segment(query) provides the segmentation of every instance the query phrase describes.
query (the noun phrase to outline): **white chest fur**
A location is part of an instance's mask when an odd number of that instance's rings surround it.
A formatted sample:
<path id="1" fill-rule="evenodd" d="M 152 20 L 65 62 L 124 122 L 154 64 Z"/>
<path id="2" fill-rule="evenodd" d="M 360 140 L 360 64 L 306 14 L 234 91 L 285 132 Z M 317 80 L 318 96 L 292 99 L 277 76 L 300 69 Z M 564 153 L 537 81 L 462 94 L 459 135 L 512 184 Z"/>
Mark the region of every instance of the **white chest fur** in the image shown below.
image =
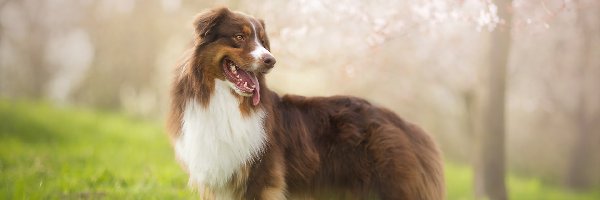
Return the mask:
<path id="1" fill-rule="evenodd" d="M 178 158 L 184 162 L 190 172 L 190 183 L 218 187 L 223 186 L 237 169 L 256 158 L 264 146 L 266 136 L 263 127 L 263 120 L 266 114 L 261 110 L 253 113 L 248 116 L 242 116 L 239 107 L 240 102 L 231 92 L 226 82 L 216 79 L 215 90 L 211 96 L 210 102 L 206 108 L 193 99 L 188 100 L 184 111 L 181 136 L 176 142 L 175 147 Z"/>

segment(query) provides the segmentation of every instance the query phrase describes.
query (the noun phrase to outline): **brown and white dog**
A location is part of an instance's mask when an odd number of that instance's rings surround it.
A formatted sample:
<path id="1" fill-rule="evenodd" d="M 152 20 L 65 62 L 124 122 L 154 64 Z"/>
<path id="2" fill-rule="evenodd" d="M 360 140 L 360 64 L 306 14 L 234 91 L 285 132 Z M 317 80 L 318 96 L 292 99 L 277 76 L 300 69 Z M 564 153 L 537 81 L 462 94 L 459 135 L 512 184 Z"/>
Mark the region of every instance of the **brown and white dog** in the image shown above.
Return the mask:
<path id="1" fill-rule="evenodd" d="M 172 102 L 168 123 L 169 134 L 177 156 L 183 167 L 189 174 L 189 183 L 202 190 L 202 195 L 211 199 L 329 199 L 333 198 L 352 199 L 425 199 L 430 200 L 443 199 L 445 194 L 442 164 L 438 150 L 431 137 L 416 126 L 405 121 L 389 110 L 375 106 L 362 99 L 344 96 L 324 97 L 307 97 L 288 95 L 281 97 L 268 89 L 265 83 L 265 75 L 273 68 L 276 61 L 269 50 L 269 42 L 263 21 L 239 12 L 233 12 L 224 7 L 200 13 L 194 23 L 196 34 L 194 46 L 187 53 L 181 64 L 177 66 L 171 91 Z"/>

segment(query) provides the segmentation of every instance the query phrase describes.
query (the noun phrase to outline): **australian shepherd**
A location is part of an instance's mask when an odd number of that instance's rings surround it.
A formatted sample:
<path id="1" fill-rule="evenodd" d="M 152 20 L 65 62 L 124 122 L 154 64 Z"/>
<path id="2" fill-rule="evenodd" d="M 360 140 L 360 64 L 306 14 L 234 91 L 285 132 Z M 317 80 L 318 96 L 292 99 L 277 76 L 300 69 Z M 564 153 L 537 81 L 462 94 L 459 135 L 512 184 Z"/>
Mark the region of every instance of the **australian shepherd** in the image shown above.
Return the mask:
<path id="1" fill-rule="evenodd" d="M 417 126 L 402 119 L 390 110 L 376 106 L 363 99 L 346 96 L 318 97 L 307 97 L 291 95 L 280 96 L 268 88 L 265 81 L 266 74 L 274 67 L 276 60 L 270 52 L 270 45 L 263 20 L 224 8 L 216 8 L 199 14 L 193 23 L 195 30 L 194 44 L 176 68 L 171 90 L 172 101 L 168 121 L 168 131 L 178 159 L 189 176 L 189 184 L 198 189 L 202 197 L 208 199 L 237 199 L 260 200 L 299 199 L 379 199 L 434 200 L 443 199 L 445 195 L 442 163 L 438 149 L 430 136 Z"/>

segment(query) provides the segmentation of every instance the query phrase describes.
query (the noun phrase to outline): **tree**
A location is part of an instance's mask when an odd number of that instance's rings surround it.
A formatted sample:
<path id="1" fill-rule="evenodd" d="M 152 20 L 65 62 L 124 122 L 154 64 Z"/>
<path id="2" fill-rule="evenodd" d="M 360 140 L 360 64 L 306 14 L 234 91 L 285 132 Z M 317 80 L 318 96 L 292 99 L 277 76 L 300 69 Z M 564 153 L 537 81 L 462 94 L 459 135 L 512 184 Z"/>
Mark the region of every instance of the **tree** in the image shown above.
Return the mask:
<path id="1" fill-rule="evenodd" d="M 491 45 L 487 57 L 489 70 L 488 83 L 481 99 L 483 104 L 481 125 L 478 134 L 476 147 L 475 170 L 475 198 L 482 199 L 502 200 L 507 199 L 505 181 L 505 113 L 507 64 L 508 65 L 511 38 L 511 15 L 509 11 L 511 7 L 512 0 L 496 0 L 497 11 L 498 17 L 504 20 L 503 26 L 495 30 L 491 34 Z"/>
<path id="2" fill-rule="evenodd" d="M 593 106 L 591 101 L 598 101 L 593 97 L 594 91 L 597 91 L 598 79 L 594 74 L 594 67 L 591 58 L 594 57 L 592 47 L 594 41 L 593 34 L 593 18 L 596 13 L 592 12 L 584 12 L 586 9 L 582 2 L 578 2 L 577 17 L 577 23 L 581 30 L 581 46 L 579 62 L 576 66 L 577 79 L 575 84 L 579 87 L 573 89 L 578 92 L 571 98 L 576 98 L 577 106 L 571 110 L 565 107 L 566 112 L 569 116 L 575 126 L 574 137 L 575 139 L 573 144 L 571 144 L 570 157 L 567 168 L 566 179 L 567 186 L 573 189 L 582 189 L 590 186 L 591 183 L 588 176 L 591 158 L 590 157 L 593 150 L 593 124 L 600 121 L 600 113 Z"/>
<path id="3" fill-rule="evenodd" d="M 10 85 L 16 85 L 17 89 L 12 89 L 14 93 L 35 98 L 39 98 L 43 96 L 45 85 L 47 83 L 49 71 L 47 65 L 44 61 L 44 53 L 46 42 L 48 38 L 47 32 L 48 28 L 43 20 L 43 3 L 27 1 L 7 1 L 0 1 L 0 9 L 11 6 L 11 9 L 16 9 L 18 14 L 20 26 L 24 27 L 24 33 L 19 33 L 13 30 L 14 26 L 10 26 L 5 24 L 0 24 L 0 35 L 5 39 L 4 41 L 11 44 L 12 50 L 19 54 L 18 58 L 20 63 L 20 67 L 26 74 L 27 81 L 14 79 L 10 76 L 10 81 L 15 82 Z M 24 36 L 17 35 L 24 34 Z"/>

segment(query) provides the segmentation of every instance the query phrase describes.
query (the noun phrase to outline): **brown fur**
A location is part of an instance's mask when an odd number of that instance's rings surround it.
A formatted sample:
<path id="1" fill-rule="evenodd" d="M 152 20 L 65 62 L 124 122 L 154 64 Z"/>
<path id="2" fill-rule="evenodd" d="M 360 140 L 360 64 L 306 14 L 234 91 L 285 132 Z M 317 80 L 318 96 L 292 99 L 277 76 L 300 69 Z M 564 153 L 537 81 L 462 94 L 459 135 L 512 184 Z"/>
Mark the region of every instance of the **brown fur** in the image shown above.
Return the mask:
<path id="1" fill-rule="evenodd" d="M 240 97 L 239 111 L 249 116 L 257 108 L 263 108 L 267 114 L 264 125 L 267 135 L 266 145 L 256 162 L 240 168 L 229 181 L 229 188 L 241 199 L 277 199 L 288 197 L 326 199 L 336 197 L 346 199 L 364 199 L 368 198 L 391 199 L 444 199 L 445 194 L 442 163 L 439 152 L 431 137 L 418 127 L 405 121 L 389 110 L 375 106 L 362 99 L 347 96 L 317 97 L 309 98 L 300 96 L 288 95 L 281 97 L 267 88 L 263 73 L 257 76 L 261 87 L 261 103 L 256 107 L 252 105 L 251 97 Z M 194 24 L 196 28 L 196 40 L 194 46 L 176 70 L 171 92 L 172 101 L 168 124 L 168 129 L 171 139 L 177 138 L 181 130 L 181 123 L 185 101 L 194 96 L 202 105 L 207 106 L 215 85 L 215 79 L 226 80 L 220 67 L 223 57 L 227 56 L 245 67 L 249 61 L 247 44 L 234 44 L 226 37 L 239 29 L 244 32 L 250 31 L 245 21 L 251 20 L 260 23 L 262 27 L 257 27 L 263 45 L 268 49 L 268 39 L 264 30 L 264 22 L 241 13 L 234 13 L 225 8 L 218 8 L 200 14 Z"/>

